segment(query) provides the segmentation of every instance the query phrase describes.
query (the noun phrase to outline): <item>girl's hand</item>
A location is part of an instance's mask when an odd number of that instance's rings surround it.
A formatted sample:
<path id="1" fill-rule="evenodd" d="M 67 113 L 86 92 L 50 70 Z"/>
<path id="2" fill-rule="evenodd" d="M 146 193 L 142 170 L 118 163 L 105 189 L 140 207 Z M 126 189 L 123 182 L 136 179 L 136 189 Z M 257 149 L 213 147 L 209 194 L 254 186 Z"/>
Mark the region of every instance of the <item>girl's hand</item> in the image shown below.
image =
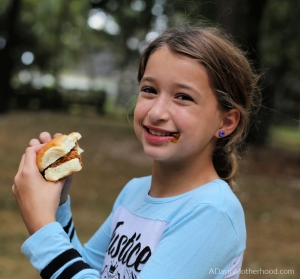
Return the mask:
<path id="1" fill-rule="evenodd" d="M 46 181 L 40 173 L 36 163 L 36 155 L 43 145 L 44 144 L 37 144 L 27 148 L 25 154 L 23 154 L 18 171 L 15 177 L 12 189 L 16 201 L 20 209 L 22 217 L 29 233 L 31 235 L 44 226 L 48 224 L 56 221 L 55 215 L 60 201 L 60 197 L 65 180 L 62 180 L 54 183 Z"/>
<path id="2" fill-rule="evenodd" d="M 66 177 L 61 194 L 60 199 L 59 205 L 60 205 L 67 201 L 69 190 L 71 186 L 73 178 L 73 175 L 69 175 L 71 176 Z M 29 143 L 29 146 L 33 146 L 46 143 L 50 141 L 52 139 L 50 134 L 47 132 L 43 132 L 39 135 L 39 139 L 31 139 Z M 54 138 L 59 136 L 63 134 L 59 133 L 56 133 L 54 136 Z"/>

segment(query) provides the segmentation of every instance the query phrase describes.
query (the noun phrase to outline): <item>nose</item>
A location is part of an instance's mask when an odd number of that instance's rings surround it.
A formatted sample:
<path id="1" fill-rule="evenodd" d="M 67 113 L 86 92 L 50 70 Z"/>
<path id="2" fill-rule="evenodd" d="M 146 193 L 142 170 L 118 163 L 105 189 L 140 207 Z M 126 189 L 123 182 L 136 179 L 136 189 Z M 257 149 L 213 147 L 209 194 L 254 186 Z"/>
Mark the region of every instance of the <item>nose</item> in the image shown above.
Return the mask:
<path id="1" fill-rule="evenodd" d="M 155 122 L 167 121 L 169 119 L 170 115 L 170 106 L 168 98 L 165 96 L 160 96 L 156 98 L 151 108 L 148 112 L 148 116 L 150 120 L 150 121 Z"/>

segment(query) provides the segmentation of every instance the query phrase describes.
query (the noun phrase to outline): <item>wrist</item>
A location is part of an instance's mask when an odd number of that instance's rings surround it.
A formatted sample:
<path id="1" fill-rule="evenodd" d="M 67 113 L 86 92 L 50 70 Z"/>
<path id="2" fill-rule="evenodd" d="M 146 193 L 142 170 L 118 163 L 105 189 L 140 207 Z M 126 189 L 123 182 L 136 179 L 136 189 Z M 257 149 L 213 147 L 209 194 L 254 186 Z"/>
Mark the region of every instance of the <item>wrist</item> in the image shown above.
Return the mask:
<path id="1" fill-rule="evenodd" d="M 29 222 L 26 222 L 24 219 L 25 223 L 25 224 L 30 235 L 32 235 L 39 230 L 45 226 L 51 223 L 56 222 L 55 218 L 48 218 L 41 220 L 37 220 Z"/>

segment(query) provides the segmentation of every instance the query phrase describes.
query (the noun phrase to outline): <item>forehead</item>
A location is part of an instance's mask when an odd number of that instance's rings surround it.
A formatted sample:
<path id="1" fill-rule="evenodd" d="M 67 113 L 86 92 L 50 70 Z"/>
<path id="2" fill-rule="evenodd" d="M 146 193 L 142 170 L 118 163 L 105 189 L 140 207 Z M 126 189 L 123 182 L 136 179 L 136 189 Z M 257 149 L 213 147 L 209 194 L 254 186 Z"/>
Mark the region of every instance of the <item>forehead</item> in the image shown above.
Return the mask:
<path id="1" fill-rule="evenodd" d="M 157 59 L 161 60 L 163 58 L 170 58 L 175 61 L 181 63 L 184 61 L 198 65 L 202 66 L 202 64 L 196 59 L 191 57 L 187 54 L 183 54 L 173 51 L 168 45 L 164 45 L 160 47 L 152 52 L 149 57 L 148 61 L 147 65 L 148 64 L 150 59 L 153 60 L 154 56 Z M 160 61 L 163 63 L 166 61 Z"/>
<path id="2" fill-rule="evenodd" d="M 184 80 L 188 82 L 199 82 L 209 84 L 209 77 L 206 68 L 197 60 L 187 56 L 178 54 L 171 51 L 168 46 L 163 46 L 152 53 L 149 58 L 145 69 L 144 76 L 154 76 L 158 78 L 172 79 L 179 80 Z"/>

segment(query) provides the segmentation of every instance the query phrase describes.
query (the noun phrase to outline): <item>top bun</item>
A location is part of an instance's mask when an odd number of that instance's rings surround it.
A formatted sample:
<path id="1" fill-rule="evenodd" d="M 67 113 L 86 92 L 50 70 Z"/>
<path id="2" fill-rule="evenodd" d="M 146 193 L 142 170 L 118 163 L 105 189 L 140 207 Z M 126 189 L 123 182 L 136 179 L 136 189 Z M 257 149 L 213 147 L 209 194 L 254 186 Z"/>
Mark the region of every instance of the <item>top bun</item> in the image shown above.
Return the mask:
<path id="1" fill-rule="evenodd" d="M 37 165 L 40 171 L 40 172 L 44 171 L 47 167 L 53 163 L 58 159 L 64 156 L 69 153 L 71 149 L 73 149 L 77 142 L 81 137 L 81 136 L 82 135 L 77 132 L 73 132 L 68 135 L 62 135 L 57 137 L 53 139 L 49 142 L 38 152 L 37 157 Z"/>

